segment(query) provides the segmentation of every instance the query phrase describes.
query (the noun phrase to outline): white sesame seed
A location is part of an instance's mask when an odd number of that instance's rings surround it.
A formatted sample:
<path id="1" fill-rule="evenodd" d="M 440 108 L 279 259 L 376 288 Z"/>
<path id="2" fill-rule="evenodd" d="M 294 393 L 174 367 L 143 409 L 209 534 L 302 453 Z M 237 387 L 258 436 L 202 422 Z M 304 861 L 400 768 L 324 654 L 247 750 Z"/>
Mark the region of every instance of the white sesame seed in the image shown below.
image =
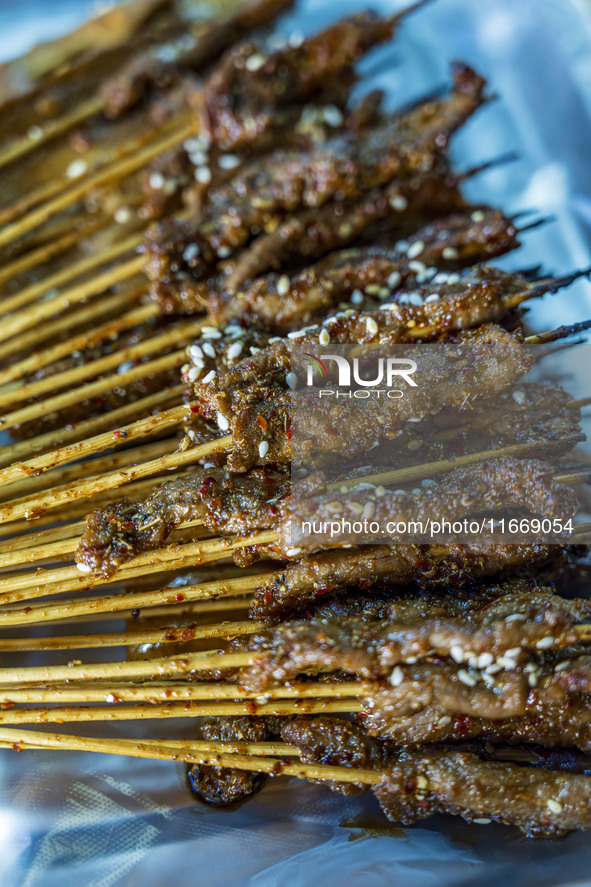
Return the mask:
<path id="1" fill-rule="evenodd" d="M 269 445 L 267 441 L 261 441 L 258 448 L 259 452 L 259 456 L 262 460 L 267 454 L 269 449 Z"/>
<path id="2" fill-rule="evenodd" d="M 204 354 L 201 348 L 198 344 L 194 344 L 189 347 L 189 355 L 192 361 L 197 361 L 203 359 Z M 214 355 L 215 357 L 215 350 Z"/>
<path id="3" fill-rule="evenodd" d="M 407 255 L 409 259 L 412 259 L 419 255 L 424 251 L 425 245 L 422 240 L 418 240 L 410 245 L 407 250 Z"/>
<path id="4" fill-rule="evenodd" d="M 221 413 L 217 413 L 217 422 L 218 426 L 221 431 L 228 431 L 230 427 L 229 420 Z"/>
<path id="5" fill-rule="evenodd" d="M 451 717 L 447 715 L 444 715 L 438 719 L 438 726 L 443 727 L 448 726 L 451 722 Z"/>
<path id="6" fill-rule="evenodd" d="M 401 274 L 397 271 L 393 271 L 389 276 L 387 280 L 388 287 L 391 289 L 395 289 L 399 285 L 401 281 Z"/>
<path id="7" fill-rule="evenodd" d="M 515 613 L 505 618 L 505 621 L 508 622 L 521 621 L 525 621 L 527 617 L 523 614 L 519 613 Z"/>
<path id="8" fill-rule="evenodd" d="M 359 305 L 363 302 L 364 298 L 363 294 L 360 289 L 356 289 L 352 291 L 351 299 L 351 303 L 354 304 Z"/>
<path id="9" fill-rule="evenodd" d="M 555 672 L 559 672 L 569 667 L 570 665 L 570 660 L 566 660 L 556 665 L 554 670 Z"/>
<path id="10" fill-rule="evenodd" d="M 408 206 L 408 202 L 407 198 L 402 195 L 398 194 L 391 197 L 389 201 L 390 205 L 394 210 L 399 211 L 404 211 Z"/>
<path id="11" fill-rule="evenodd" d="M 195 180 L 201 184 L 210 184 L 212 176 L 211 171 L 208 166 L 197 166 L 194 172 L 194 176 Z"/>
<path id="12" fill-rule="evenodd" d="M 326 347 L 330 342 L 330 335 L 326 329 L 322 329 L 319 335 L 319 344 Z"/>
<path id="13" fill-rule="evenodd" d="M 289 292 L 290 288 L 290 279 L 288 275 L 284 274 L 279 277 L 277 284 L 277 293 L 281 296 L 285 295 Z"/>
<path id="14" fill-rule="evenodd" d="M 377 323 L 371 316 L 366 319 L 366 329 L 369 334 L 373 336 L 377 334 L 379 329 Z"/>
<path id="15" fill-rule="evenodd" d="M 150 174 L 149 179 L 149 186 L 154 190 L 159 190 L 163 188 L 165 180 L 163 175 L 159 171 L 155 171 Z"/>
<path id="16" fill-rule="evenodd" d="M 457 674 L 459 680 L 467 686 L 472 687 L 476 685 L 478 681 L 477 677 L 473 674 L 465 670 L 460 669 Z"/>
<path id="17" fill-rule="evenodd" d="M 222 169 L 227 170 L 231 170 L 236 168 L 240 165 L 241 161 L 240 157 L 236 155 L 230 154 L 222 154 L 218 160 L 218 164 Z"/>
<path id="18" fill-rule="evenodd" d="M 187 376 L 189 380 L 193 382 L 197 380 L 200 376 L 204 368 L 203 365 L 199 366 L 200 365 L 196 365 L 192 367 L 187 371 Z"/>
<path id="19" fill-rule="evenodd" d="M 520 390 L 515 390 L 512 394 L 513 399 L 519 404 L 523 404 L 526 400 L 526 396 L 524 392 Z"/>
<path id="20" fill-rule="evenodd" d="M 183 258 L 185 262 L 190 263 L 199 256 L 200 250 L 198 244 L 194 243 L 189 243 L 186 247 L 183 252 Z"/>
<path id="21" fill-rule="evenodd" d="M 234 360 L 239 357 L 242 352 L 243 348 L 243 342 L 234 342 L 228 347 L 226 355 L 228 360 Z"/>
<path id="22" fill-rule="evenodd" d="M 40 126 L 36 125 L 31 125 L 27 131 L 28 138 L 32 141 L 37 141 L 41 139 L 43 135 L 43 130 Z"/>
<path id="23" fill-rule="evenodd" d="M 66 172 L 66 176 L 71 179 L 79 178 L 85 174 L 87 170 L 87 165 L 86 160 L 78 159 L 71 162 L 67 168 Z"/>
<path id="24" fill-rule="evenodd" d="M 114 219 L 116 223 L 121 224 L 125 224 L 132 220 L 132 213 L 130 208 L 126 206 L 120 206 L 115 210 L 114 215 Z"/>
<path id="25" fill-rule="evenodd" d="M 563 808 L 561 804 L 557 801 L 550 799 L 547 803 L 547 808 L 553 813 L 557 814 L 561 812 Z"/>
<path id="26" fill-rule="evenodd" d="M 399 240 L 395 245 L 396 252 L 397 251 L 406 253 L 409 248 L 409 244 L 408 241 L 404 240 Z"/>
<path id="27" fill-rule="evenodd" d="M 459 253 L 457 249 L 453 247 L 448 246 L 443 249 L 442 255 L 444 259 L 449 260 L 454 260 L 459 258 Z"/>
<path id="28" fill-rule="evenodd" d="M 291 390 L 295 389 L 297 385 L 297 377 L 295 373 L 289 372 L 286 376 L 286 383 Z"/>
<path id="29" fill-rule="evenodd" d="M 511 658 L 515 658 L 519 656 L 522 652 L 522 648 L 520 647 L 515 647 L 517 648 L 512 648 L 506 651 L 505 655 Z"/>
<path id="30" fill-rule="evenodd" d="M 300 330 L 292 331 L 288 333 L 288 338 L 292 339 L 296 339 L 302 337 L 306 335 L 306 331 L 303 329 Z"/>
<path id="31" fill-rule="evenodd" d="M 209 342 L 205 342 L 202 347 L 203 353 L 206 357 L 207 356 L 211 358 L 216 358 L 216 351 L 213 345 Z"/>
<path id="32" fill-rule="evenodd" d="M 452 645 L 450 651 L 451 656 L 456 662 L 460 663 L 464 661 L 464 648 L 460 645 Z"/>
<path id="33" fill-rule="evenodd" d="M 425 298 L 425 304 L 429 303 L 433 303 L 439 301 L 439 295 L 437 294 L 431 294 Z"/>
<path id="34" fill-rule="evenodd" d="M 554 639 L 551 635 L 546 637 L 542 638 L 537 642 L 536 647 L 538 649 L 547 649 L 554 645 Z"/>
<path id="35" fill-rule="evenodd" d="M 220 259 L 225 259 L 229 258 L 232 252 L 231 248 L 227 246 L 222 245 L 217 249 L 217 254 Z"/>
<path id="36" fill-rule="evenodd" d="M 482 210 L 475 210 L 471 215 L 471 219 L 475 222 L 480 222 L 484 220 L 485 216 L 485 212 Z"/>
<path id="37" fill-rule="evenodd" d="M 206 384 L 210 382 L 214 379 L 216 375 L 216 370 L 212 370 L 203 378 L 202 383 Z"/>
<path id="38" fill-rule="evenodd" d="M 413 260 L 408 263 L 408 268 L 417 274 L 422 274 L 426 269 L 425 264 L 419 260 Z"/>
<path id="39" fill-rule="evenodd" d="M 477 660 L 478 668 L 485 668 L 493 663 L 494 658 L 490 652 L 484 652 L 478 656 Z"/>
<path id="40" fill-rule="evenodd" d="M 339 127 L 343 122 L 343 115 L 341 111 L 337 106 L 331 104 L 325 106 L 323 109 L 323 116 L 326 123 L 332 127 Z"/>
<path id="41" fill-rule="evenodd" d="M 472 820 L 474 823 L 479 824 L 489 824 L 491 821 L 491 819 L 484 817 L 480 817 Z"/>
<path id="42" fill-rule="evenodd" d="M 498 656 L 496 662 L 499 665 L 504 669 L 511 670 L 515 668 L 517 663 L 513 658 L 505 656 Z M 488 670 L 490 674 L 490 667 Z"/>
<path id="43" fill-rule="evenodd" d="M 202 339 L 212 339 L 216 340 L 222 338 L 222 333 L 216 329 L 211 329 L 213 330 L 202 331 Z"/>
<path id="44" fill-rule="evenodd" d="M 447 284 L 450 285 L 454 285 L 460 282 L 461 278 L 459 274 L 457 273 L 447 274 Z"/>
<path id="45" fill-rule="evenodd" d="M 87 574 L 92 572 L 92 567 L 84 563 L 77 563 L 76 565 L 78 570 L 82 573 Z"/>
<path id="46" fill-rule="evenodd" d="M 366 286 L 365 290 L 366 294 L 373 295 L 377 295 L 380 293 L 381 287 L 378 283 L 373 283 Z"/>
<path id="47" fill-rule="evenodd" d="M 497 673 L 502 670 L 502 665 L 498 664 L 499 663 L 495 663 L 491 665 L 486 667 L 486 670 L 487 674 L 492 675 Z"/>
<path id="48" fill-rule="evenodd" d="M 290 557 L 296 556 L 300 554 L 302 549 L 298 547 L 294 547 L 286 550 L 286 554 L 289 558 Z"/>
<path id="49" fill-rule="evenodd" d="M 245 64 L 246 69 L 251 72 L 256 72 L 262 68 L 266 61 L 265 56 L 260 53 L 255 53 L 246 59 Z"/>
<path id="50" fill-rule="evenodd" d="M 409 293 L 408 301 L 411 305 L 416 306 L 422 306 L 423 302 L 423 298 L 421 294 L 417 292 Z"/>
<path id="51" fill-rule="evenodd" d="M 260 352 L 261 349 L 259 347 L 251 346 L 250 345 L 249 350 L 252 356 L 253 355 Z"/>
<path id="52" fill-rule="evenodd" d="M 533 688 L 537 685 L 538 681 L 538 674 L 537 672 L 533 672 L 528 675 L 528 682 L 529 686 Z"/>

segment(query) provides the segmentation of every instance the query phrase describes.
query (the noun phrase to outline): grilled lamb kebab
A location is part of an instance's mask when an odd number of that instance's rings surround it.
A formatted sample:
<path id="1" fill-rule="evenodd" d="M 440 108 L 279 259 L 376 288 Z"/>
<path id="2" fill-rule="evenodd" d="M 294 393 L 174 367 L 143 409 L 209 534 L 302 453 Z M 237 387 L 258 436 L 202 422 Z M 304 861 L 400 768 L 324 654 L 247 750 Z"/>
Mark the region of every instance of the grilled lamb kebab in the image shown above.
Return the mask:
<path id="1" fill-rule="evenodd" d="M 308 207 L 320 207 L 330 201 L 347 202 L 358 200 L 372 190 L 397 178 L 431 170 L 436 164 L 450 136 L 482 102 L 483 81 L 467 67 L 457 64 L 454 69 L 455 90 L 447 101 L 423 103 L 409 112 L 354 133 L 342 134 L 310 150 L 276 150 L 268 156 L 248 162 L 224 187 L 210 190 L 206 209 L 197 222 L 166 222 L 149 232 L 144 247 L 147 273 L 155 283 L 154 295 L 168 304 L 184 304 L 187 311 L 201 310 L 206 301 L 211 280 L 218 276 L 218 262 L 228 259 L 254 236 L 273 229 L 290 213 Z"/>

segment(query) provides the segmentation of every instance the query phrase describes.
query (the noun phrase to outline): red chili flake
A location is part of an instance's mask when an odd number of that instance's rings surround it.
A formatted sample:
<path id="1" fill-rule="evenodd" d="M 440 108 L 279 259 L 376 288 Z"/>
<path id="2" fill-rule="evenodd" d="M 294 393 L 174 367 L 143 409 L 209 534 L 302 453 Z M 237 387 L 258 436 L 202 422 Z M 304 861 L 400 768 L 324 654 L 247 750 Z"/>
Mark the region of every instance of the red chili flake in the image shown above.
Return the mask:
<path id="1" fill-rule="evenodd" d="M 200 406 L 196 404 L 191 404 L 190 407 L 190 411 L 194 414 L 200 414 L 201 410 Z"/>
<path id="2" fill-rule="evenodd" d="M 181 593 L 176 594 L 176 598 L 177 602 L 181 602 L 185 600 L 185 595 Z"/>
<path id="3" fill-rule="evenodd" d="M 286 432 L 287 438 L 290 442 L 292 438 L 292 427 L 288 428 Z"/>
<path id="4" fill-rule="evenodd" d="M 130 530 L 134 529 L 134 525 L 133 521 L 128 521 L 121 524 L 122 529 L 126 530 Z"/>
<path id="5" fill-rule="evenodd" d="M 215 478 L 211 476 L 207 476 L 209 477 L 204 478 L 202 483 L 197 493 L 202 496 L 206 494 L 209 490 L 216 482 Z"/>
<path id="6" fill-rule="evenodd" d="M 264 432 L 267 430 L 268 424 L 267 420 L 261 415 L 259 413 L 256 418 L 256 421 L 258 425 L 262 430 Z"/>
<path id="7" fill-rule="evenodd" d="M 279 509 L 275 506 L 274 505 L 270 505 L 269 504 L 268 509 L 270 513 L 271 514 L 275 516 L 279 513 Z"/>
<path id="8" fill-rule="evenodd" d="M 468 728 L 468 718 L 464 715 L 458 715 L 455 722 L 455 730 L 461 734 L 467 733 Z"/>
<path id="9" fill-rule="evenodd" d="M 273 597 L 271 592 L 267 590 L 265 593 L 264 597 L 266 603 L 270 603 L 272 601 L 272 597 Z"/>
<path id="10" fill-rule="evenodd" d="M 113 431 L 112 436 L 114 438 L 120 440 L 118 439 L 123 439 L 127 438 L 128 435 L 126 431 L 122 429 L 117 430 Z"/>
<path id="11" fill-rule="evenodd" d="M 332 588 L 329 586 L 323 586 L 321 587 L 320 587 L 315 590 L 317 595 L 320 595 L 328 593 L 332 591 Z"/>

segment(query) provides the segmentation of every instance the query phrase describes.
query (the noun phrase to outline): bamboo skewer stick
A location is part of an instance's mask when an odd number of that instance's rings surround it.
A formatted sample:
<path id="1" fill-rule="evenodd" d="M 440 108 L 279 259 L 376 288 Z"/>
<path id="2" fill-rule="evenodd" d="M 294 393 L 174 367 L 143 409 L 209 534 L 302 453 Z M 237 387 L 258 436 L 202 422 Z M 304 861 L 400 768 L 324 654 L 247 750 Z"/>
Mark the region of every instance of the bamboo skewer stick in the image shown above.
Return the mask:
<path id="1" fill-rule="evenodd" d="M 112 391 L 113 387 L 124 387 L 135 382 L 143 380 L 149 375 L 156 375 L 181 366 L 186 360 L 186 352 L 184 347 L 164 356 L 136 366 L 124 373 L 116 375 L 116 386 L 113 385 L 113 377 L 107 376 L 85 384 L 76 389 L 58 394 L 44 401 L 33 403 L 8 413 L 4 413 L 0 421 L 0 429 L 6 430 L 41 417 L 52 412 L 68 408 L 84 401 Z M 190 338 L 194 333 L 184 331 L 184 339 Z M 146 347 L 142 344 L 138 348 Z"/>
<path id="2" fill-rule="evenodd" d="M 115 662 L 66 665 L 40 666 L 28 666 L 20 668 L 0 668 L 0 684 L 7 685 L 18 684 L 53 683 L 63 681 L 70 683 L 82 680 L 89 681 L 108 679 L 124 679 L 160 676 L 176 676 L 185 677 L 192 672 L 241 667 L 249 664 L 254 656 L 250 653 L 241 653 L 213 654 L 208 653 L 185 653 L 139 661 L 128 660 Z"/>
<path id="3" fill-rule="evenodd" d="M 6 447 L 4 461 L 0 450 L 0 465 L 12 462 L 14 466 L 23 466 L 7 477 L 21 478 L 26 473 L 34 474 L 39 471 L 47 470 L 89 454 L 79 451 L 84 449 L 84 442 L 90 439 L 94 440 L 105 433 L 102 429 L 115 427 L 122 424 L 126 434 L 121 438 L 122 442 L 141 437 L 142 433 L 128 432 L 126 424 L 133 420 L 132 426 L 140 422 L 154 424 L 153 420 L 164 413 L 151 415 L 152 410 L 180 399 L 184 387 L 180 385 L 147 396 L 90 419 L 74 424 L 71 428 L 63 430 L 53 430 Z M 35 468 L 31 463 L 43 457 L 35 454 L 49 449 L 54 452 L 46 454 L 47 461 Z M 100 444 L 97 452 L 118 444 L 118 439 L 110 432 L 111 444 Z M 183 406 L 174 407 L 180 412 L 167 424 L 174 425 L 181 421 Z M 80 440 L 80 450 L 69 447 L 69 455 L 63 455 L 65 451 L 64 446 Z M 63 457 L 52 465 L 52 459 L 58 445 L 63 448 L 59 451 Z M 0 468 L 0 484 L 3 483 L 3 470 Z M 28 457 L 30 461 L 22 463 L 22 459 Z M 166 427 L 166 418 L 160 427 Z"/>
<path id="4" fill-rule="evenodd" d="M 76 231 L 71 231 L 58 238 L 25 253 L 12 261 L 5 264 L 0 269 L 0 284 L 13 279 L 25 272 L 41 265 L 73 246 L 80 239 L 80 233 Z M 0 300 L 0 309 L 3 305 L 3 296 Z"/>
<path id="5" fill-rule="evenodd" d="M 207 683 L 201 682 L 181 682 L 177 681 L 148 681 L 142 684 L 132 683 L 78 683 L 74 686 L 62 684 L 51 687 L 12 687 L 5 689 L 0 688 L 0 704 L 80 703 L 107 702 L 116 707 L 120 702 L 159 702 L 206 701 L 211 700 L 232 702 L 241 699 L 256 699 L 259 694 L 226 682 Z M 291 682 L 289 686 L 268 688 L 265 693 L 265 700 L 316 698 L 320 696 L 330 698 L 354 698 L 362 694 L 365 686 L 358 682 L 319 683 L 315 682 Z"/>
<path id="6" fill-rule="evenodd" d="M 73 335 L 76 330 L 94 328 L 100 318 L 108 318 L 112 319 L 120 316 L 126 311 L 145 293 L 145 286 L 140 287 L 130 287 L 110 295 L 103 296 L 100 300 L 94 300 L 87 304 L 83 303 L 72 311 L 49 320 L 30 330 L 17 336 L 12 340 L 3 342 L 0 349 L 2 361 L 6 361 L 15 354 L 28 357 L 35 348 L 47 341 L 54 342 L 58 341 L 64 332 Z"/>
<path id="7" fill-rule="evenodd" d="M 226 640 L 250 634 L 265 627 L 264 623 L 248 620 L 241 622 L 220 622 L 208 625 L 189 628 L 177 628 L 130 631 L 116 633 L 89 635 L 76 635 L 48 638 L 0 639 L 0 652 L 44 651 L 120 647 L 150 644 L 189 643 L 194 640 L 209 639 L 221 639 Z"/>
<path id="8" fill-rule="evenodd" d="M 0 168 L 4 167 L 15 162 L 48 142 L 69 131 L 83 121 L 101 112 L 106 104 L 101 96 L 93 96 L 73 109 L 45 123 L 40 128 L 40 132 L 34 139 L 29 135 L 18 138 L 0 152 Z"/>
<path id="9" fill-rule="evenodd" d="M 143 324 L 156 316 L 159 312 L 156 305 L 148 304 L 136 308 L 120 316 L 108 320 L 103 324 L 91 330 L 86 330 L 67 340 L 53 345 L 41 352 L 36 352 L 5 369 L 0 371 L 0 386 L 20 379 L 28 373 L 34 372 L 67 356 L 76 351 L 88 349 L 137 325 Z M 121 304 L 120 294 L 115 294 L 110 302 L 114 305 Z M 134 290 L 139 298 L 143 291 Z"/>
<path id="10" fill-rule="evenodd" d="M 176 545 L 170 545 L 166 548 L 141 554 L 127 564 L 115 575 L 107 579 L 95 579 L 85 574 L 75 567 L 63 567 L 16 574 L 0 580 L 0 606 L 9 603 L 36 598 L 82 588 L 88 589 L 100 585 L 116 583 L 141 575 L 151 575 L 156 572 L 167 572 L 174 569 L 200 565 L 223 559 L 239 549 L 251 545 L 263 545 L 275 541 L 276 533 L 267 532 L 245 537 L 216 538 Z"/>
<path id="11" fill-rule="evenodd" d="M 113 162 L 108 163 L 48 201 L 19 220 L 8 225 L 0 231 L 0 246 L 5 246 L 48 221 L 51 217 L 75 204 L 90 191 L 97 187 L 129 175 L 148 163 L 152 159 L 181 143 L 195 133 L 196 121 L 190 120 L 163 137 L 159 137 L 142 149 Z"/>
<path id="12" fill-rule="evenodd" d="M 186 743 L 187 750 L 163 740 L 153 742 L 122 739 L 98 739 L 60 734 L 49 734 L 36 731 L 0 728 L 0 740 L 12 748 L 20 750 L 27 748 L 45 748 L 59 750 L 72 750 L 120 755 L 142 758 L 178 761 L 261 772 L 276 776 L 283 775 L 307 779 L 361 783 L 375 786 L 384 779 L 380 771 L 322 764 L 288 763 L 269 756 L 226 754 L 218 752 L 211 754 L 191 751 L 191 742 Z"/>
<path id="13" fill-rule="evenodd" d="M 68 723 L 181 718 L 200 718 L 204 717 L 246 715 L 252 714 L 252 702 L 248 701 L 242 702 L 213 702 L 205 704 L 194 702 L 125 705 L 93 707 L 61 707 L 21 709 L 8 709 L 0 712 L 0 724 Z M 359 701 L 350 699 L 336 700 L 320 698 L 293 702 L 276 701 L 262 705 L 257 704 L 257 713 L 264 715 L 295 715 L 341 713 L 352 713 L 360 711 L 362 706 Z"/>
<path id="14" fill-rule="evenodd" d="M 48 300 L 39 302 L 33 307 L 15 314 L 5 319 L 0 330 L 0 342 L 9 339 L 21 332 L 79 302 L 84 301 L 105 291 L 114 285 L 129 279 L 142 272 L 144 265 L 144 256 L 137 256 L 112 268 L 108 269 L 100 274 L 71 288 Z"/>
<path id="15" fill-rule="evenodd" d="M 34 516 L 63 504 L 83 497 L 87 498 L 101 492 L 114 489 L 135 480 L 158 474 L 173 468 L 183 467 L 191 464 L 206 456 L 225 452 L 231 443 L 231 436 L 218 439 L 183 452 L 174 453 L 130 468 L 108 473 L 98 478 L 74 484 L 67 490 L 63 490 L 57 494 L 50 492 L 28 501 L 15 504 L 0 505 L 0 519 L 5 521 Z"/>
<path id="16" fill-rule="evenodd" d="M 56 492 L 69 488 L 69 483 L 74 479 L 86 478 L 90 479 L 102 476 L 105 471 L 115 468 L 130 467 L 147 458 L 154 459 L 172 452 L 176 449 L 179 441 L 175 438 L 167 438 L 163 440 L 150 441 L 142 445 L 90 459 L 81 464 L 76 463 L 54 470 L 50 476 L 54 484 L 51 489 Z M 4 498 L 9 497 L 11 503 L 25 502 L 27 497 L 39 489 L 46 490 L 48 485 L 45 475 L 26 478 L 0 490 Z"/>
<path id="17" fill-rule="evenodd" d="M 112 260 L 120 257 L 126 253 L 134 251 L 142 242 L 142 234 L 133 234 L 119 242 L 112 245 L 105 252 L 92 253 L 39 281 L 32 284 L 14 295 L 3 300 L 0 305 L 4 313 L 11 313 L 34 301 L 51 290 L 58 288 L 76 278 L 84 275 L 102 265 L 106 265 Z M 46 304 L 50 304 L 54 299 L 49 299 Z"/>
<path id="18" fill-rule="evenodd" d="M 28 625 L 97 614 L 134 611 L 150 607 L 165 608 L 168 613 L 168 606 L 177 607 L 182 603 L 184 608 L 195 602 L 223 597 L 236 597 L 253 592 L 265 581 L 274 578 L 277 574 L 269 573 L 256 576 L 246 576 L 173 588 L 167 587 L 149 591 L 136 591 L 114 594 L 67 599 L 54 604 L 42 603 L 24 607 L 0 610 L 0 626 Z"/>
<path id="19" fill-rule="evenodd" d="M 84 363 L 80 366 L 67 369 L 62 372 L 53 374 L 31 383 L 17 386 L 11 390 L 0 393 L 0 409 L 31 398 L 68 387 L 70 395 L 85 392 L 88 385 L 75 390 L 71 387 L 85 380 L 113 370 L 128 361 L 134 361 L 156 352 L 161 354 L 172 347 L 177 346 L 194 338 L 199 333 L 200 325 L 192 321 L 168 330 L 164 333 L 145 338 L 138 344 L 123 348 L 113 353 Z M 110 387 L 124 387 L 131 381 L 138 381 L 135 377 L 130 378 L 130 374 L 141 367 L 134 367 L 133 369 L 110 377 L 111 383 Z M 44 404 L 51 404 L 56 399 L 53 397 L 35 404 L 36 409 L 42 408 Z M 140 366 L 150 367 L 149 363 Z"/>

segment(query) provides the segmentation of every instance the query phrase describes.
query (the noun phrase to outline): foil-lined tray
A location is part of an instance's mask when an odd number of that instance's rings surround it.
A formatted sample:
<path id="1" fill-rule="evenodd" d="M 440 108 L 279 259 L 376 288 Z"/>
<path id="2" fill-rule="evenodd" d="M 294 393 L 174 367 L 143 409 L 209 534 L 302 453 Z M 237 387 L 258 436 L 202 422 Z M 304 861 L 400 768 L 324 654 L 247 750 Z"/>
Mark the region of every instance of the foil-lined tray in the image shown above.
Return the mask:
<path id="1" fill-rule="evenodd" d="M 509 885 L 567 887 L 591 884 L 591 845 L 586 834 L 574 834 L 560 841 L 530 841 L 501 826 L 469 826 L 459 819 L 435 817 L 408 829 L 387 823 L 370 795 L 344 799 L 321 787 L 282 778 L 269 781 L 266 788 L 237 810 L 220 811 L 195 803 L 186 789 L 184 768 L 170 763 L 85 754 L 1 750 L 0 755 L 0 886 L 5 887 L 190 887 L 358 887 L 445 887 Z M 404 23 L 394 44 L 375 51 L 362 65 L 368 74 L 360 89 L 384 87 L 394 108 L 448 83 L 449 62 L 459 57 L 488 77 L 491 92 L 497 96 L 454 138 L 452 155 L 456 169 L 462 170 L 514 150 L 519 159 L 469 180 L 467 194 L 512 212 L 532 208 L 554 220 L 524 235 L 524 248 L 500 261 L 505 268 L 540 265 L 554 274 L 591 264 L 591 8 L 585 0 L 436 0 Z M 0 60 L 81 22 L 93 5 L 79 0 L 0 0 Z M 591 284 L 584 280 L 531 308 L 531 323 L 541 329 L 591 316 Z M 300 0 L 294 13 L 280 25 L 282 32 L 315 30 L 340 15 L 362 8 L 361 0 Z M 191 722 L 157 722 L 160 735 L 191 736 Z M 146 725 L 129 721 L 115 728 L 121 736 L 141 737 Z M 402 7 L 394 0 L 371 3 L 382 12 Z"/>

